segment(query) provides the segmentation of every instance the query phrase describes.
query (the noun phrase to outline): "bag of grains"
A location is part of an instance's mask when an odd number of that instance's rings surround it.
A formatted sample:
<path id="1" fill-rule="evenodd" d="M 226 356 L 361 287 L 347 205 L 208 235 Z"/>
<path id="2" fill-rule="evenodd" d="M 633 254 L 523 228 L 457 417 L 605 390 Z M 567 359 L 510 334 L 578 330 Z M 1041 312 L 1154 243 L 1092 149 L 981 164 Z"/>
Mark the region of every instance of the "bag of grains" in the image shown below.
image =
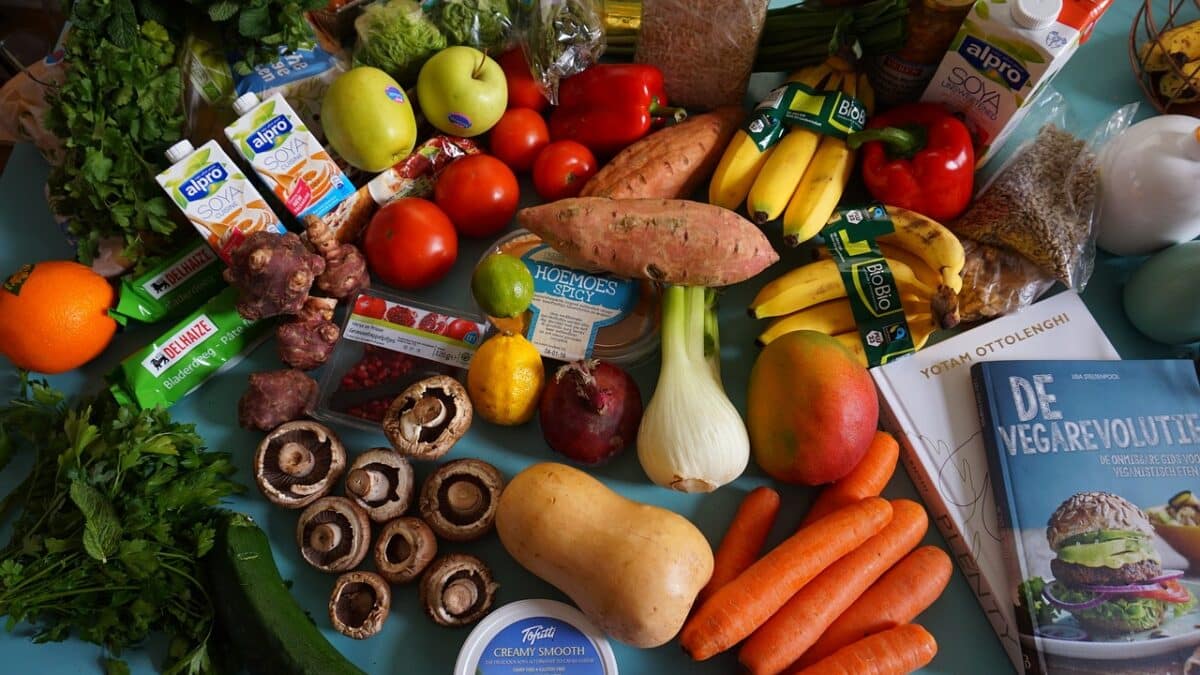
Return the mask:
<path id="1" fill-rule="evenodd" d="M 1072 132 L 1066 122 L 1066 107 L 1061 96 L 1055 94 L 1044 108 L 1048 111 L 1034 137 L 1016 149 L 968 210 L 949 227 L 961 237 L 1018 254 L 1031 263 L 1046 277 L 1060 282 L 1073 289 L 1082 290 L 1091 275 L 1095 254 L 1095 224 L 1098 205 L 1097 155 L 1104 143 L 1119 134 L 1132 120 L 1137 105 L 1126 106 L 1116 111 L 1091 134 L 1083 135 Z M 964 286 L 997 283 L 997 279 L 1020 279 L 1029 276 L 997 274 L 993 264 L 976 264 L 978 275 L 974 279 L 964 276 Z M 1024 298 L 1030 295 L 993 289 L 976 289 L 977 295 L 1001 295 Z M 1037 299 L 1035 295 L 1019 306 Z"/>
<path id="2" fill-rule="evenodd" d="M 641 24 L 634 62 L 652 64 L 662 71 L 668 101 L 673 105 L 707 110 L 726 104 L 742 105 L 766 15 L 769 0 L 643 0 Z"/>

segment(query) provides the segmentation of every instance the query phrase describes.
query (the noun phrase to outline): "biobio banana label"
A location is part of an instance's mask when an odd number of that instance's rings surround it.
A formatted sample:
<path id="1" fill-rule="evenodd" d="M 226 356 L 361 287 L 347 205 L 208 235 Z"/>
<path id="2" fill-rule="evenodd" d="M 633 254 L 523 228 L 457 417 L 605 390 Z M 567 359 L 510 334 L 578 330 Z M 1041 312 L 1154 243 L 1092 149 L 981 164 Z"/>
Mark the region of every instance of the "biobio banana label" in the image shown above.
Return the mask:
<path id="1" fill-rule="evenodd" d="M 355 188 L 323 147 L 281 95 L 277 93 L 263 101 L 224 130 L 229 140 L 248 161 L 262 180 L 296 217 L 323 216 L 352 194 Z"/>
<path id="2" fill-rule="evenodd" d="M 867 120 L 866 108 L 849 90 L 821 91 L 799 82 L 790 82 L 773 90 L 757 107 L 743 128 L 761 150 L 765 150 L 779 141 L 790 127 L 800 127 L 821 134 L 844 139 L 850 134 L 864 128 Z"/>
<path id="3" fill-rule="evenodd" d="M 885 364 L 898 357 L 915 351 L 915 345 L 907 320 L 900 287 L 888 263 L 876 244 L 876 238 L 894 231 L 894 226 L 883 204 L 874 204 L 859 208 L 841 209 L 835 213 L 822 233 L 843 280 L 869 367 Z"/>

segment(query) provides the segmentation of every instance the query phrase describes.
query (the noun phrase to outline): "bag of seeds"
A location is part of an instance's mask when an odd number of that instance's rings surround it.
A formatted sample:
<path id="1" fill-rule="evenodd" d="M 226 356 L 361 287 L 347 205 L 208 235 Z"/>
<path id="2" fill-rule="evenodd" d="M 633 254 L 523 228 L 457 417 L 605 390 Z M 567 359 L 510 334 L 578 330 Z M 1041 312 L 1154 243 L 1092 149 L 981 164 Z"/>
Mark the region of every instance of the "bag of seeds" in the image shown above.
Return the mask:
<path id="1" fill-rule="evenodd" d="M 1037 130 L 1031 139 L 1019 146 L 980 192 L 968 211 L 949 227 L 961 237 L 1011 252 L 1031 262 L 1044 278 L 1031 280 L 1029 275 L 1006 275 L 987 261 L 973 266 L 973 274 L 964 278 L 964 286 L 972 285 L 978 294 L 1028 299 L 1013 310 L 1036 299 L 1036 295 L 986 287 L 991 284 L 1005 283 L 1006 278 L 1047 287 L 1046 279 L 1058 281 L 1071 288 L 1081 291 L 1091 276 L 1095 254 L 1095 227 L 1098 205 L 1097 156 L 1104 144 L 1130 124 L 1136 111 L 1136 103 L 1119 109 L 1090 133 L 1079 132 L 1077 124 L 1069 124 L 1067 106 L 1062 96 L 1052 92 L 1038 105 L 1042 115 L 1031 114 Z"/>

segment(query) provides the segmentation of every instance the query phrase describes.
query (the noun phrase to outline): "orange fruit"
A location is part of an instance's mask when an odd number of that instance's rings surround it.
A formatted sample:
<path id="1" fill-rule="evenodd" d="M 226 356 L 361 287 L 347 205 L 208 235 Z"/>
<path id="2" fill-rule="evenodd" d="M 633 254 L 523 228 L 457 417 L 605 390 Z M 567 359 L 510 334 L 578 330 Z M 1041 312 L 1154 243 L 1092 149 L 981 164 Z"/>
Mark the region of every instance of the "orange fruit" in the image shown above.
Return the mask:
<path id="1" fill-rule="evenodd" d="M 18 367 L 46 374 L 56 374 L 79 367 L 99 355 L 111 341 L 118 325 L 107 313 L 114 300 L 114 290 L 107 280 L 84 265 L 70 261 L 49 261 L 24 266 L 0 285 L 0 351 Z"/>

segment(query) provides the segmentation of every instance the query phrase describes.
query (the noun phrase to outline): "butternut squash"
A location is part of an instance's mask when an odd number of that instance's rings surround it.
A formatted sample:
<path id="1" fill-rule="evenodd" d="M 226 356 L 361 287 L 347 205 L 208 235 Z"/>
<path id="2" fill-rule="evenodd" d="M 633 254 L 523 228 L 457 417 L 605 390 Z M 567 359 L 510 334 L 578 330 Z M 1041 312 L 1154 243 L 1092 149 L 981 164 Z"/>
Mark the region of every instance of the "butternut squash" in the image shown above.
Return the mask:
<path id="1" fill-rule="evenodd" d="M 669 641 L 679 632 L 696 597 L 713 572 L 713 551 L 703 534 L 685 518 L 669 510 L 633 501 L 619 495 L 585 472 L 560 463 L 538 463 L 516 475 L 500 496 L 495 523 L 501 542 L 511 556 L 532 573 L 564 592 L 600 629 L 617 640 L 639 648 L 657 647 Z"/>

